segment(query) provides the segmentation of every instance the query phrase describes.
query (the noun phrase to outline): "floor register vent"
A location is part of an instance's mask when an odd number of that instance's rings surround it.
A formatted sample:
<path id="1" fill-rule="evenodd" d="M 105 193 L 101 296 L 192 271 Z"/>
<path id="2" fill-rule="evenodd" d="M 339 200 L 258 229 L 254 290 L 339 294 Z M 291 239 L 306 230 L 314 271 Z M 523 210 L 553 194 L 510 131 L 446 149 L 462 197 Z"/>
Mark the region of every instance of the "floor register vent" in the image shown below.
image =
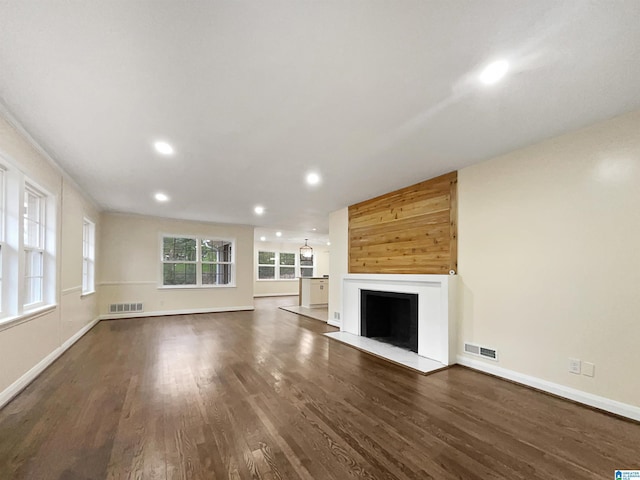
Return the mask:
<path id="1" fill-rule="evenodd" d="M 498 355 L 496 350 L 478 345 L 469 343 L 464 343 L 464 349 L 465 353 L 467 353 L 478 356 L 490 359 L 496 361 L 498 360 Z"/>
<path id="2" fill-rule="evenodd" d="M 142 312 L 143 310 L 143 303 L 123 303 L 121 304 L 109 304 L 109 313 L 121 313 Z"/>

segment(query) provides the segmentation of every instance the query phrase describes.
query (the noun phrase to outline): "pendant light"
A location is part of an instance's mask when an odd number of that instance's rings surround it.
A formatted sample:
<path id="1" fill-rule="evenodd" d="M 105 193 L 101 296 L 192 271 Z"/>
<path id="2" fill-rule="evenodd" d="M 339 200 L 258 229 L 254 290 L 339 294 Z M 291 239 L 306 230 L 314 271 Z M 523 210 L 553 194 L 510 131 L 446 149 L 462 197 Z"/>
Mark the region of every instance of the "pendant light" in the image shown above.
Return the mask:
<path id="1" fill-rule="evenodd" d="M 304 260 L 312 259 L 313 257 L 313 248 L 308 245 L 308 239 L 305 239 L 305 245 L 301 247 L 300 248 L 300 255 L 301 259 L 306 259 Z"/>

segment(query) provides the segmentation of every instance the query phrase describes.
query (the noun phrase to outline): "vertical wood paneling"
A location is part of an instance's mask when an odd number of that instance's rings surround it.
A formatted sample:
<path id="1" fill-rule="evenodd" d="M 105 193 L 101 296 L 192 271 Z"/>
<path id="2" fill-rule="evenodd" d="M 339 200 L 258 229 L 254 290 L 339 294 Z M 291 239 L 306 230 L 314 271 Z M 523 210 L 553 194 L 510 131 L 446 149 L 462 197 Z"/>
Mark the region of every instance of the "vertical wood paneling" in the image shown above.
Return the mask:
<path id="1" fill-rule="evenodd" d="M 349 273 L 447 274 L 451 269 L 457 270 L 457 172 L 453 172 L 353 205 L 349 207 Z"/>

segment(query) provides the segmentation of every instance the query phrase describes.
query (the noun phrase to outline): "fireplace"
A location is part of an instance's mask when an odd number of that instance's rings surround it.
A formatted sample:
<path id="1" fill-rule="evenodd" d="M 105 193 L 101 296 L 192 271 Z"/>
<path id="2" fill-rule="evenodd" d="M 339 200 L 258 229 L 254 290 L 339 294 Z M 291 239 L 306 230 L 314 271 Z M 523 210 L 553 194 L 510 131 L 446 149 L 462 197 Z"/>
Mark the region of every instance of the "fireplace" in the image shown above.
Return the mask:
<path id="1" fill-rule="evenodd" d="M 361 314 L 361 335 L 418 353 L 418 295 L 416 294 L 369 290 L 360 290 L 361 294 L 360 310 Z"/>
<path id="2" fill-rule="evenodd" d="M 384 351 L 395 347 L 368 337 L 381 335 L 376 330 L 370 330 L 363 318 L 367 318 L 370 312 L 377 313 L 385 308 L 376 303 L 382 300 L 373 300 L 373 305 L 367 306 L 366 296 L 362 292 L 372 292 L 378 297 L 388 295 L 382 302 L 389 300 L 389 292 L 397 299 L 403 298 L 397 294 L 408 294 L 416 298 L 414 307 L 407 307 L 415 310 L 417 317 L 416 335 L 417 339 L 417 356 L 437 361 L 440 365 L 449 365 L 455 363 L 456 347 L 455 316 L 454 312 L 456 275 L 375 274 L 346 274 L 343 279 L 341 332 L 363 337 L 370 342 L 385 346 Z M 408 355 L 415 355 L 415 345 L 410 342 L 409 350 L 395 349 Z M 367 310 L 366 316 L 362 316 L 363 309 Z M 392 300 L 392 302 L 402 302 L 402 300 Z M 385 354 L 376 352 L 380 357 Z M 393 326 L 398 325 L 395 320 Z M 388 335 L 383 333 L 383 338 Z"/>

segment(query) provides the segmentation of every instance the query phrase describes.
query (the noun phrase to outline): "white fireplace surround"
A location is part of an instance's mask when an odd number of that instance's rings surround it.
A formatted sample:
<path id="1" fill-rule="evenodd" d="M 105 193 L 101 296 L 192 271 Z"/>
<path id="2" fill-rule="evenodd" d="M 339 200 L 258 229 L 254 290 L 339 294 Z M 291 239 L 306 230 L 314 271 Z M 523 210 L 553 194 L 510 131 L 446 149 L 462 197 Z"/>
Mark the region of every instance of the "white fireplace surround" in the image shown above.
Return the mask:
<path id="1" fill-rule="evenodd" d="M 348 274 L 343 277 L 343 302 L 341 331 L 361 336 L 360 304 L 361 290 L 367 290 L 414 294 L 418 294 L 418 355 L 437 361 L 444 365 L 456 363 L 456 349 L 455 316 L 453 310 L 455 306 L 454 296 L 457 277 L 453 275 L 376 274 Z"/>

